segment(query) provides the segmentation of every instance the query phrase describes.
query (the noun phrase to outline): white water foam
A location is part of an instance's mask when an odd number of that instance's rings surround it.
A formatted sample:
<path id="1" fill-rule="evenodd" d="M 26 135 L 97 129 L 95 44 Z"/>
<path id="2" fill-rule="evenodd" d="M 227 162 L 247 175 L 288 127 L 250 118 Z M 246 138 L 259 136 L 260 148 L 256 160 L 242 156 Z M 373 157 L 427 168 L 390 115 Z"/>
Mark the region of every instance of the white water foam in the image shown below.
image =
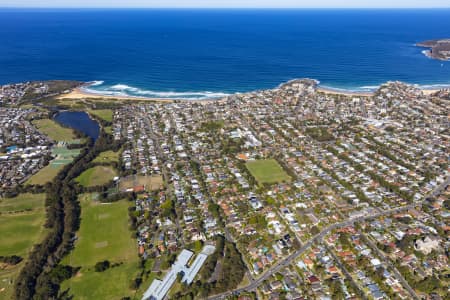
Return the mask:
<path id="1" fill-rule="evenodd" d="M 86 91 L 98 94 L 121 96 L 145 97 L 158 98 L 176 98 L 192 100 L 201 99 L 206 99 L 221 98 L 230 95 L 227 93 L 207 91 L 178 92 L 172 91 L 161 91 L 145 90 L 135 87 L 124 84 L 118 84 L 110 86 L 103 86 L 95 85 L 98 88 L 94 89 L 86 89 Z M 90 85 L 90 87 L 94 86 L 94 85 Z"/>
<path id="2" fill-rule="evenodd" d="M 379 88 L 380 87 L 375 85 L 371 86 L 370 85 L 368 86 L 363 86 L 359 87 L 359 89 L 364 90 L 375 90 Z"/>
<path id="3" fill-rule="evenodd" d="M 450 83 L 446 84 L 438 84 L 420 85 L 414 85 L 420 89 L 427 90 L 445 89 L 449 89 L 450 87 Z"/>
<path id="4" fill-rule="evenodd" d="M 89 83 L 89 86 L 98 86 L 103 84 L 105 82 L 103 81 L 93 81 Z"/>

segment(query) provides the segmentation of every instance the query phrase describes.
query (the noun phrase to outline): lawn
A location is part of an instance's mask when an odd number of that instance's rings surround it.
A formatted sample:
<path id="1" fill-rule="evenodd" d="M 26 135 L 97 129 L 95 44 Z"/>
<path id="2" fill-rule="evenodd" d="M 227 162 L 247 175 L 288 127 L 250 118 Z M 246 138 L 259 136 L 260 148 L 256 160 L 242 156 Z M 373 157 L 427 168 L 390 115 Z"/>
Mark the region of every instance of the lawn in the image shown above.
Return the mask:
<path id="1" fill-rule="evenodd" d="M 58 165 L 54 165 L 50 163 L 50 164 L 45 167 L 42 169 L 28 180 L 26 182 L 27 185 L 44 185 L 49 182 L 53 180 L 61 169 L 64 168 L 62 164 Z"/>
<path id="2" fill-rule="evenodd" d="M 86 187 L 98 186 L 106 184 L 116 176 L 117 176 L 117 171 L 111 167 L 107 166 L 95 166 L 85 171 L 79 176 L 76 179 L 77 182 L 83 186 Z"/>
<path id="3" fill-rule="evenodd" d="M 105 163 L 118 162 L 119 156 L 119 152 L 114 152 L 110 150 L 101 153 L 95 158 L 93 162 L 96 163 Z"/>
<path id="4" fill-rule="evenodd" d="M 99 118 L 109 122 L 112 122 L 113 118 L 113 111 L 109 109 L 103 109 L 99 110 L 89 110 L 88 112 L 93 115 Z"/>
<path id="5" fill-rule="evenodd" d="M 110 126 L 105 127 L 103 128 L 106 133 L 108 134 L 112 134 L 112 127 Z"/>
<path id="6" fill-rule="evenodd" d="M 4 269 L 0 269 L 0 299 L 12 299 L 14 285 L 14 281 L 17 276 L 34 244 L 38 243 L 45 236 L 45 230 L 43 226 L 45 219 L 45 210 L 44 206 L 45 200 L 45 194 L 21 194 L 14 198 L 4 198 L 0 199 L 0 255 L 6 256 L 15 255 L 21 256 L 24 260 L 18 265 Z"/>
<path id="7" fill-rule="evenodd" d="M 131 279 L 135 278 L 139 272 L 139 261 L 136 242 L 131 236 L 129 229 L 129 221 L 128 210 L 130 202 L 123 200 L 109 204 L 102 204 L 93 201 L 90 194 L 80 195 L 81 209 L 81 225 L 77 235 L 78 239 L 75 244 L 75 248 L 68 256 L 64 258 L 62 263 L 82 267 L 78 275 L 62 283 L 61 291 L 70 288 L 70 293 L 76 299 L 120 299 L 126 296 L 133 296 L 133 291 L 129 290 L 129 286 Z M 98 261 L 108 260 L 112 263 L 124 263 L 119 266 L 112 268 L 100 273 L 94 271 L 94 266 Z"/>
<path id="8" fill-rule="evenodd" d="M 246 167 L 255 178 L 260 185 L 267 183 L 271 184 L 274 183 L 279 183 L 284 181 L 288 182 L 292 180 L 289 176 L 276 160 L 272 159 L 268 159 L 266 160 L 259 160 L 249 161 L 246 163 Z"/>
<path id="9" fill-rule="evenodd" d="M 162 176 L 158 175 L 148 176 L 138 176 L 132 175 L 121 179 L 119 185 L 120 190 L 124 190 L 132 188 L 136 186 L 141 186 L 143 185 L 145 187 L 146 191 L 158 190 L 159 189 L 163 186 L 163 181 Z"/>
<path id="10" fill-rule="evenodd" d="M 23 264 L 23 262 L 18 265 L 13 267 L 13 268 L 4 269 L 0 269 L 0 299 L 13 299 L 14 285 L 14 281 L 17 276 L 18 276 L 20 269 Z"/>
<path id="11" fill-rule="evenodd" d="M 74 266 L 93 267 L 97 262 L 108 259 L 112 262 L 129 261 L 137 261 L 137 248 L 136 243 L 131 237 L 131 233 L 128 228 L 129 219 L 128 212 L 129 202 L 123 200 L 109 204 L 103 204 L 93 201 L 90 195 L 87 194 L 80 197 L 81 207 L 81 224 L 80 229 L 77 234 L 78 239 L 74 249 L 66 262 Z"/>
<path id="12" fill-rule="evenodd" d="M 55 141 L 70 141 L 76 138 L 76 137 L 73 130 L 69 128 L 66 128 L 61 126 L 56 122 L 52 120 L 48 119 L 39 119 L 41 120 L 36 120 L 32 122 L 40 132 L 46 135 L 50 138 Z"/>
<path id="13" fill-rule="evenodd" d="M 21 194 L 16 197 L 12 198 L 0 198 L 0 213 L 8 213 L 19 212 L 29 210 L 39 209 L 44 206 L 45 198 L 45 194 L 33 194 L 27 193 L 25 194 Z"/>
<path id="14" fill-rule="evenodd" d="M 0 256 L 18 255 L 24 257 L 28 254 L 34 244 L 40 240 L 45 231 L 43 225 L 45 221 L 45 194 L 38 194 L 34 195 L 28 194 L 22 194 L 14 198 L 0 200 Z"/>
<path id="15" fill-rule="evenodd" d="M 57 147 L 53 149 L 53 153 L 57 157 L 48 165 L 32 176 L 25 184 L 32 185 L 43 185 L 53 180 L 61 169 L 63 168 L 63 166 L 69 163 L 80 153 L 80 149 L 68 149 L 65 147 Z"/>
<path id="16" fill-rule="evenodd" d="M 69 295 L 73 295 L 75 299 L 86 300 L 90 299 L 105 300 L 119 300 L 125 297 L 133 297 L 135 293 L 129 289 L 130 281 L 136 277 L 139 273 L 138 262 L 128 262 L 116 267 L 107 270 L 103 272 L 96 272 L 92 269 L 89 270 L 83 269 L 74 277 L 69 280 L 65 281 L 61 284 L 61 291 L 70 290 Z M 136 299 L 141 299 L 142 294 L 140 294 Z"/>

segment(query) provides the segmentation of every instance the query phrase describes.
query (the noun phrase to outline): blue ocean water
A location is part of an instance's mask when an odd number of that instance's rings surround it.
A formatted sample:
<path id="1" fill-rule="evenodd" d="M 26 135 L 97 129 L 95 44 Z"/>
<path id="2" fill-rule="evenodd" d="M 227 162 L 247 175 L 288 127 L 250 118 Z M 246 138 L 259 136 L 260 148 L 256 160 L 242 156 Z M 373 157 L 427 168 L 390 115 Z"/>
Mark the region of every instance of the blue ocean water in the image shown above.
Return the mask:
<path id="1" fill-rule="evenodd" d="M 422 54 L 423 49 L 413 46 L 418 41 L 439 38 L 450 38 L 450 9 L 428 10 L 146 10 L 92 9 L 62 10 L 0 9 L 0 84 L 33 80 L 60 79 L 75 79 L 85 81 L 99 81 L 92 89 L 102 92 L 145 96 L 197 98 L 274 87 L 287 80 L 304 77 L 317 79 L 325 86 L 347 89 L 360 89 L 371 88 L 389 80 L 397 80 L 423 85 L 450 85 L 450 63 L 429 59 Z"/>

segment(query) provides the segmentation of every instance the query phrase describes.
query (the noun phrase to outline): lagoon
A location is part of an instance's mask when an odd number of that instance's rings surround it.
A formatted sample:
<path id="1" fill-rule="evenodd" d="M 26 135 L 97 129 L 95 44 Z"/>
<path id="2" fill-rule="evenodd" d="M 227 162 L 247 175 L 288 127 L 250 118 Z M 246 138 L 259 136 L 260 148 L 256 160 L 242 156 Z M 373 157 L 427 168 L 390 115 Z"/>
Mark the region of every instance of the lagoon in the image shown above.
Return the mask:
<path id="1" fill-rule="evenodd" d="M 95 141 L 98 137 L 100 132 L 100 127 L 98 123 L 94 120 L 90 118 L 86 112 L 72 111 L 62 111 L 57 114 L 54 118 L 54 120 L 64 126 L 72 128 L 83 133 Z"/>

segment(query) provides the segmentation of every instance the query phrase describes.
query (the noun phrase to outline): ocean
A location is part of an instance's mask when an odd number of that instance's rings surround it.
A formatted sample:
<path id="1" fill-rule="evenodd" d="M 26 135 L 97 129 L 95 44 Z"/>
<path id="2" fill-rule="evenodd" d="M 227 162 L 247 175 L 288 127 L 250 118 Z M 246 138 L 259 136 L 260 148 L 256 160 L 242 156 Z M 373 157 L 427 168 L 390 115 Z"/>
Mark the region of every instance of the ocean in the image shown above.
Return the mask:
<path id="1" fill-rule="evenodd" d="M 33 80 L 66 79 L 97 82 L 88 89 L 100 93 L 151 97 L 200 98 L 219 97 L 230 93 L 272 88 L 288 80 L 307 77 L 319 80 L 322 86 L 353 90 L 369 90 L 389 80 L 398 80 L 423 86 L 450 86 L 450 63 L 427 58 L 415 44 L 424 40 L 450 37 L 450 9 L 406 10 L 229 10 L 99 9 L 0 9 L 0 84 L 12 83 Z"/>

